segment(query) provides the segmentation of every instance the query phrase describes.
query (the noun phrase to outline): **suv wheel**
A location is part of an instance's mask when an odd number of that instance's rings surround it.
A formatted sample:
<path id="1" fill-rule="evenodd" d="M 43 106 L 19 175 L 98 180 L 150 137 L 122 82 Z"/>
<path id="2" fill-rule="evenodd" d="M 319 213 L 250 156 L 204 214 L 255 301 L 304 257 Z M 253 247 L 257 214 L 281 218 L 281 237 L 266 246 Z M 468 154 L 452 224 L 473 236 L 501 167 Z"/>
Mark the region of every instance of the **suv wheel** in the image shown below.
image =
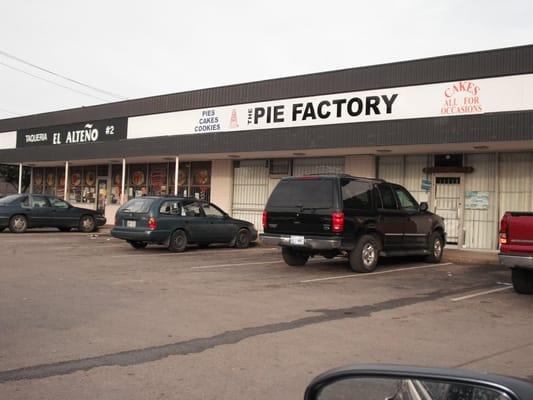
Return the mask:
<path id="1" fill-rule="evenodd" d="M 430 263 L 439 263 L 442 259 L 444 244 L 442 235 L 438 232 L 433 232 L 430 236 L 428 241 L 429 247 L 428 249 L 429 253 L 425 260 Z"/>
<path id="2" fill-rule="evenodd" d="M 512 268 L 512 281 L 514 289 L 517 293 L 522 294 L 533 294 L 533 271 L 520 268 Z"/>
<path id="3" fill-rule="evenodd" d="M 301 266 L 305 265 L 309 258 L 309 255 L 303 252 L 298 251 L 288 247 L 282 247 L 282 256 L 286 264 L 290 266 Z"/>
<path id="4" fill-rule="evenodd" d="M 187 238 L 185 232 L 181 230 L 177 230 L 173 232 L 172 233 L 170 237 L 168 248 L 171 252 L 184 252 L 187 246 Z"/>
<path id="5" fill-rule="evenodd" d="M 370 272 L 374 271 L 377 265 L 379 257 L 380 245 L 378 239 L 372 235 L 363 235 L 358 241 L 354 249 L 349 256 L 349 261 L 351 269 L 356 272 Z"/>

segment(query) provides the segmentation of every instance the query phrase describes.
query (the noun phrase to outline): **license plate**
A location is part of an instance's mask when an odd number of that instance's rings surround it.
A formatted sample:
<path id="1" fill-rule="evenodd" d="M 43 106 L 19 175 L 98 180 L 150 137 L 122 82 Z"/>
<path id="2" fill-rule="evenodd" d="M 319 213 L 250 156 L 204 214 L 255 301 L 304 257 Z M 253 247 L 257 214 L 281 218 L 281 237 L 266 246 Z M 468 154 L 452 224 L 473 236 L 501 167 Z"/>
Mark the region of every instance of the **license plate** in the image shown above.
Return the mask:
<path id="1" fill-rule="evenodd" d="M 305 244 L 305 240 L 304 236 L 290 236 L 290 244 L 293 245 L 303 245 Z"/>
<path id="2" fill-rule="evenodd" d="M 127 220 L 126 222 L 126 226 L 131 228 L 135 228 L 136 226 L 136 221 L 134 220 Z"/>

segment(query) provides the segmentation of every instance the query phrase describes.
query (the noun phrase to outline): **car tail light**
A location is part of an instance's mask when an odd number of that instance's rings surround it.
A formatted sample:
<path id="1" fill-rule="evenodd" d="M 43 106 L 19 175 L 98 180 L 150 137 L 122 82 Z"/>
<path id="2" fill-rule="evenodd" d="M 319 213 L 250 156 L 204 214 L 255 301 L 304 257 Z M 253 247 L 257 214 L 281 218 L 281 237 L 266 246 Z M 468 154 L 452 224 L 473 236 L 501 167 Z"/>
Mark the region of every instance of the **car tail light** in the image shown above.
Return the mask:
<path id="1" fill-rule="evenodd" d="M 332 214 L 332 231 L 335 232 L 343 232 L 344 228 L 345 219 L 344 214 L 343 212 L 336 212 Z"/>
<path id="2" fill-rule="evenodd" d="M 266 210 L 264 210 L 262 214 L 262 222 L 263 228 L 264 230 L 267 226 L 268 222 L 268 214 Z"/>
<path id="3" fill-rule="evenodd" d="M 509 214 L 505 213 L 502 219 L 500 225 L 499 240 L 500 244 L 506 244 L 508 243 L 508 239 L 509 219 Z"/>
<path id="4" fill-rule="evenodd" d="M 150 230 L 155 230 L 157 227 L 157 221 L 154 217 L 150 217 L 148 221 L 148 226 Z"/>

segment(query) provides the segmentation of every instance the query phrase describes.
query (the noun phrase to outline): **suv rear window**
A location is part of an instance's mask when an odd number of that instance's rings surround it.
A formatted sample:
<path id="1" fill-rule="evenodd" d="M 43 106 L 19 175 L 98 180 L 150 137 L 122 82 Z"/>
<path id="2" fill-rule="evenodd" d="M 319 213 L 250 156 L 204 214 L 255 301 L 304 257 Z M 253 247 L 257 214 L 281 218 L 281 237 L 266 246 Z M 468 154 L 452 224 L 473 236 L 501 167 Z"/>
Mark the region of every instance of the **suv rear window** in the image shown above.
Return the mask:
<path id="1" fill-rule="evenodd" d="M 333 180 L 329 179 L 292 179 L 280 181 L 270 196 L 267 207 L 299 207 L 322 208 L 333 208 L 334 202 L 334 189 Z"/>
<path id="2" fill-rule="evenodd" d="M 150 209 L 151 206 L 155 199 L 149 198 L 137 198 L 131 200 L 124 204 L 119 210 L 123 212 L 138 213 L 147 213 Z"/>

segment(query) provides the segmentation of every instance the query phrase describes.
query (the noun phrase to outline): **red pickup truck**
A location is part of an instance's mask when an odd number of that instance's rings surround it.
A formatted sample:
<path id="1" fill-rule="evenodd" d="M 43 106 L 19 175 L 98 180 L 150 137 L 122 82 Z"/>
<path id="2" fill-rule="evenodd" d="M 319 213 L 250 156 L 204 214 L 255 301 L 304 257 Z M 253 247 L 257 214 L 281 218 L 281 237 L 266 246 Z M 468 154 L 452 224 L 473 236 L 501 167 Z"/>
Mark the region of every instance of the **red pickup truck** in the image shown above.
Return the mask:
<path id="1" fill-rule="evenodd" d="M 501 263 L 511 268 L 513 287 L 517 293 L 528 294 L 533 294 L 533 213 L 529 212 L 506 212 L 501 221 L 499 234 L 500 248 L 499 258 Z"/>

